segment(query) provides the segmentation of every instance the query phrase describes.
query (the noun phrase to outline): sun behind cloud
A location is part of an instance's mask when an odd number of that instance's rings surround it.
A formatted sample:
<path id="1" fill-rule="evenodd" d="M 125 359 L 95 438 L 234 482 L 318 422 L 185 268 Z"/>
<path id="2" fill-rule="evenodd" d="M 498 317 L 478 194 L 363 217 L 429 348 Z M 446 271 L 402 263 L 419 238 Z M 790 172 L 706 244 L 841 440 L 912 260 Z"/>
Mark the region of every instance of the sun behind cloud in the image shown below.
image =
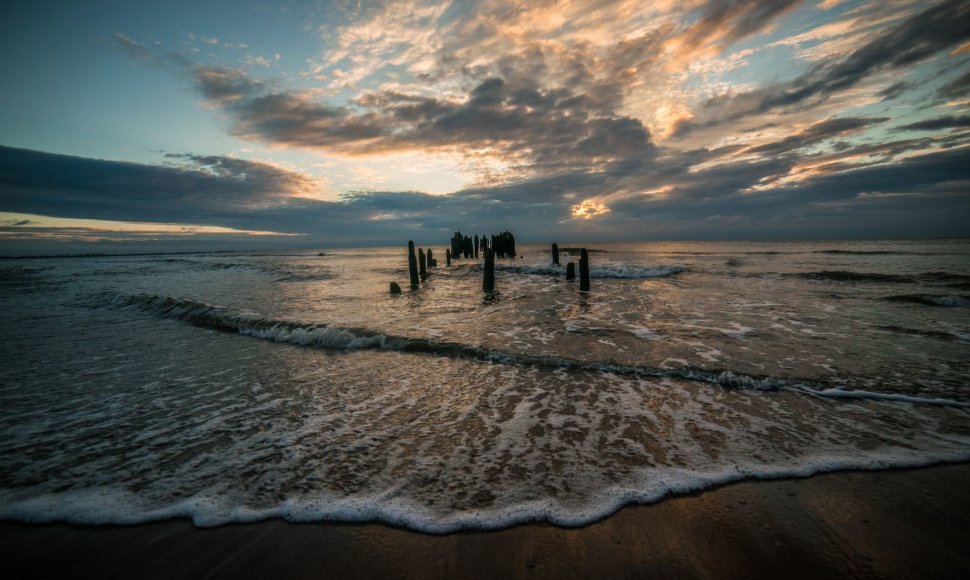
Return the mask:
<path id="1" fill-rule="evenodd" d="M 610 212 L 610 210 L 603 202 L 593 199 L 583 200 L 580 204 L 571 206 L 571 213 L 573 217 L 581 219 L 591 219 L 600 217 Z"/>

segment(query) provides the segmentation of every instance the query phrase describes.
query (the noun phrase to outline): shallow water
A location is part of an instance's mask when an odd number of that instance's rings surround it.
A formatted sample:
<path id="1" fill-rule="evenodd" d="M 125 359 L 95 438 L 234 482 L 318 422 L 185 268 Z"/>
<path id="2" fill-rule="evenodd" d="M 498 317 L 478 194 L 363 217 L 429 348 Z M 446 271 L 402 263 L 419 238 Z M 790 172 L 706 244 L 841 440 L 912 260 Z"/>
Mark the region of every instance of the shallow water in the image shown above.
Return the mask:
<path id="1" fill-rule="evenodd" d="M 433 532 L 541 520 L 576 526 L 604 516 L 621 506 L 747 477 L 801 475 L 841 468 L 878 468 L 970 459 L 970 242 L 931 242 L 591 244 L 592 290 L 583 294 L 552 265 L 546 246 L 521 246 L 519 260 L 498 260 L 495 296 L 482 294 L 480 264 L 469 259 L 439 266 L 421 288 L 395 297 L 386 291 L 392 279 L 406 288 L 406 248 L 335 250 L 287 254 L 210 254 L 9 260 L 0 261 L 0 460 L 0 517 L 20 520 L 130 523 L 182 515 L 203 526 L 281 516 L 293 520 L 383 520 Z"/>

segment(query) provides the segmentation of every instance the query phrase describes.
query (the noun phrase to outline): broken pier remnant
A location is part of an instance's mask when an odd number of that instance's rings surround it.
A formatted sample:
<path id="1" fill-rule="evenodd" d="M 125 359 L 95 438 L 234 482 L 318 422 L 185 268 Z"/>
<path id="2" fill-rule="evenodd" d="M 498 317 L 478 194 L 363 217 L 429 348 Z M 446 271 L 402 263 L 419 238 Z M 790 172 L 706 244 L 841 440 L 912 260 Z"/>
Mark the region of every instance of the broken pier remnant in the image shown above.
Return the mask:
<path id="1" fill-rule="evenodd" d="M 587 250 L 584 247 L 581 251 L 579 266 L 580 272 L 580 291 L 588 291 L 590 288 L 589 259 Z"/>
<path id="2" fill-rule="evenodd" d="M 495 252 L 490 249 L 485 252 L 483 271 L 483 291 L 488 292 L 493 292 L 495 283 Z"/>
<path id="3" fill-rule="evenodd" d="M 409 269 L 410 287 L 413 289 L 417 289 L 419 284 L 418 274 L 417 259 L 415 253 L 414 241 L 408 241 L 408 259 Z"/>

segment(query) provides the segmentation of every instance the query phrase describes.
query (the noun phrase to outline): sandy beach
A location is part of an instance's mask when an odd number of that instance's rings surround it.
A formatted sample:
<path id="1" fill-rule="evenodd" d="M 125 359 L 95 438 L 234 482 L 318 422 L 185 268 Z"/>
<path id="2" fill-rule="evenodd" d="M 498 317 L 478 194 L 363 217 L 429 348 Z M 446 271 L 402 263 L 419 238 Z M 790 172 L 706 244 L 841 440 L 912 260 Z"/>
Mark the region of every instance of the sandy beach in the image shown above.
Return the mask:
<path id="1" fill-rule="evenodd" d="M 199 530 L 188 521 L 169 521 L 130 527 L 0 524 L 0 552 L 7 578 L 48 578 L 87 575 L 133 578 L 219 578 L 224 577 L 325 578 L 626 578 L 649 577 L 706 578 L 963 578 L 970 561 L 970 464 L 907 470 L 829 473 L 806 479 L 742 482 L 645 506 L 630 506 L 600 522 L 576 530 L 541 524 L 524 525 L 493 532 L 469 531 L 437 536 L 376 524 L 290 524 L 280 520 Z"/>

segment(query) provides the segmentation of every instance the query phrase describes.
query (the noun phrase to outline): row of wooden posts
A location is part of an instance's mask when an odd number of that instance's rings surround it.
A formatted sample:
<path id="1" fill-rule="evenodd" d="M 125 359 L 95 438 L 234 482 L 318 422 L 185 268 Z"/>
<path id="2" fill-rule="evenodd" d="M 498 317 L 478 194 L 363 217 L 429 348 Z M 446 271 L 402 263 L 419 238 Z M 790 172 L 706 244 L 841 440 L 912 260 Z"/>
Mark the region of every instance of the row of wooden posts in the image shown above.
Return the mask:
<path id="1" fill-rule="evenodd" d="M 408 241 L 408 257 L 410 285 L 411 289 L 418 289 L 420 280 L 422 282 L 427 280 L 429 268 L 437 267 L 437 262 L 433 257 L 432 251 L 429 247 L 426 255 L 422 248 L 418 248 L 416 256 L 414 241 Z M 495 292 L 495 251 L 490 248 L 484 251 L 483 276 L 483 292 Z M 590 291 L 589 259 L 587 250 L 582 247 L 579 262 L 580 291 Z M 560 265 L 560 256 L 558 244 L 552 243 L 552 265 Z M 572 280 L 576 278 L 575 266 L 573 262 L 568 262 L 566 266 L 566 280 Z M 390 282 L 390 291 L 393 295 L 401 293 L 401 287 L 395 282 Z M 451 250 L 446 248 L 446 266 L 450 266 L 452 257 Z"/>

